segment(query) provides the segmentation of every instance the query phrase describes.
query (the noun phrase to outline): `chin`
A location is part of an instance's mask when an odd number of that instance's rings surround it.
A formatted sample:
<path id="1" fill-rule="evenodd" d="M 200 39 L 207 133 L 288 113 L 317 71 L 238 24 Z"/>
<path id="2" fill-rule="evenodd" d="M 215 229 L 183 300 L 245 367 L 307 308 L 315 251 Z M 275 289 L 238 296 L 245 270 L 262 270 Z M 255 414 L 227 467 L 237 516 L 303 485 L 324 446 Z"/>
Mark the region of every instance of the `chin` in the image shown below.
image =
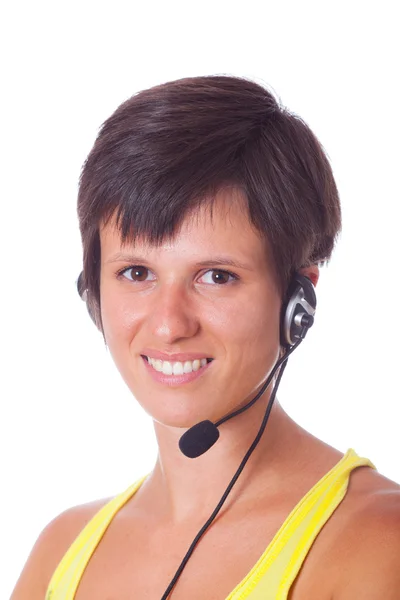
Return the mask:
<path id="1" fill-rule="evenodd" d="M 182 429 L 182 433 L 189 428 L 204 420 L 209 420 L 213 422 L 217 421 L 221 416 L 216 414 L 211 406 L 207 411 L 207 407 L 203 405 L 201 410 L 196 410 L 196 406 L 193 403 L 193 398 L 190 402 L 183 399 L 179 400 L 175 398 L 169 404 L 168 397 L 156 404 L 156 398 L 153 398 L 155 402 L 150 405 L 148 401 L 145 403 L 140 403 L 143 409 L 155 423 L 165 427 L 171 428 Z"/>
<path id="2" fill-rule="evenodd" d="M 154 422 L 165 427 L 171 428 L 175 428 L 185 430 L 189 428 L 206 419 L 213 420 L 210 416 L 187 414 L 177 413 L 173 414 L 169 413 L 160 415 L 158 410 L 156 415 L 155 412 L 148 412 L 149 416 L 153 419 Z"/>

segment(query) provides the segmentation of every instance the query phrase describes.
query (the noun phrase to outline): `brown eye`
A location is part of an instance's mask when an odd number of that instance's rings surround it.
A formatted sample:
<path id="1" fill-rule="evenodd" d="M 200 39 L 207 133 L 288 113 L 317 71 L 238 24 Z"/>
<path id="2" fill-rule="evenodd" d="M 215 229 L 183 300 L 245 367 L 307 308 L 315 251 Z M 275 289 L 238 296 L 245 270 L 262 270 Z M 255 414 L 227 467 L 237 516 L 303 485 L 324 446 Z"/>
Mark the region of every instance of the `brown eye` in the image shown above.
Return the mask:
<path id="1" fill-rule="evenodd" d="M 229 279 L 229 274 L 222 271 L 214 271 L 212 278 L 215 283 L 226 283 Z"/>
<path id="2" fill-rule="evenodd" d="M 203 279 L 206 275 L 211 274 L 211 283 L 215 283 L 220 285 L 230 283 L 230 279 L 233 280 L 238 279 L 235 275 L 227 271 L 223 270 L 212 269 L 203 274 Z M 206 283 L 210 283 L 210 281 L 206 281 Z"/>
<path id="3" fill-rule="evenodd" d="M 120 272 L 119 275 L 131 281 L 136 282 L 145 282 L 149 272 L 149 268 L 142 266 L 135 266 L 133 267 L 129 267 Z"/>

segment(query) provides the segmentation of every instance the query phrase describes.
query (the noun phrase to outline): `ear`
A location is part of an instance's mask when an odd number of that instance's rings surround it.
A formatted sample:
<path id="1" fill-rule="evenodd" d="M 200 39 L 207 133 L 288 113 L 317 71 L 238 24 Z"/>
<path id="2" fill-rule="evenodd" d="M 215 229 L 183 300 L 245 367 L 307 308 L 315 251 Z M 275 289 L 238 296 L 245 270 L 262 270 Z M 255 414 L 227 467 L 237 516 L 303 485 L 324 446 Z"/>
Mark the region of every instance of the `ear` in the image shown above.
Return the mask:
<path id="1" fill-rule="evenodd" d="M 320 270 L 319 272 L 319 267 L 316 265 L 313 265 L 299 269 L 299 274 L 303 275 L 309 278 L 312 282 L 314 286 L 314 288 L 317 284 L 319 279 Z"/>

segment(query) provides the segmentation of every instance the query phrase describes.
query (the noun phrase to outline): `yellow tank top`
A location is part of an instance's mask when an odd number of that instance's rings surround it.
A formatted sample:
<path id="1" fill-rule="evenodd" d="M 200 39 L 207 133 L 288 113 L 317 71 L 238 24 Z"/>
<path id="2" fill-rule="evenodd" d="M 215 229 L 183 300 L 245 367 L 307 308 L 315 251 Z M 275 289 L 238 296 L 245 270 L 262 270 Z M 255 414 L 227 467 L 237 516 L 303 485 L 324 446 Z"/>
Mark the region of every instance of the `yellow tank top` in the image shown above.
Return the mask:
<path id="1" fill-rule="evenodd" d="M 296 577 L 307 554 L 319 532 L 345 496 L 347 490 L 350 473 L 359 466 L 367 466 L 377 469 L 368 458 L 359 457 L 353 449 L 349 449 L 339 462 L 324 476 L 316 484 L 300 501 L 291 512 L 258 561 L 247 575 L 224 600 L 286 600 L 292 584 Z M 84 571 L 92 555 L 111 521 L 120 508 L 129 500 L 138 489 L 146 477 L 143 477 L 104 506 L 85 527 L 72 544 L 62 559 L 54 573 L 48 587 L 45 600 L 73 600 Z"/>

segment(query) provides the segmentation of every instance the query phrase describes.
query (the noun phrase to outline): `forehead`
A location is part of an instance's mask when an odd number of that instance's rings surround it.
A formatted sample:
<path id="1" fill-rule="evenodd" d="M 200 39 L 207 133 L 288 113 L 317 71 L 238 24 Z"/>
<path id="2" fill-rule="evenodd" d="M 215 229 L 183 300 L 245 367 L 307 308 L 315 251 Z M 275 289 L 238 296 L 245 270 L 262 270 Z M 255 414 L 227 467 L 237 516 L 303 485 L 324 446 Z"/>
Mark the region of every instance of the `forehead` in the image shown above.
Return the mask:
<path id="1" fill-rule="evenodd" d="M 224 189 L 218 193 L 212 202 L 206 202 L 186 214 L 182 222 L 171 238 L 163 240 L 159 245 L 150 244 L 145 238 L 127 239 L 124 244 L 119 230 L 116 225 L 115 219 L 111 219 L 108 223 L 100 228 L 100 236 L 102 260 L 108 254 L 122 248 L 129 248 L 150 252 L 176 254 L 181 256 L 190 255 L 210 254 L 223 251 L 238 256 L 245 256 L 260 260 L 266 260 L 269 254 L 267 239 L 253 225 L 249 218 L 246 198 L 238 189 Z"/>

